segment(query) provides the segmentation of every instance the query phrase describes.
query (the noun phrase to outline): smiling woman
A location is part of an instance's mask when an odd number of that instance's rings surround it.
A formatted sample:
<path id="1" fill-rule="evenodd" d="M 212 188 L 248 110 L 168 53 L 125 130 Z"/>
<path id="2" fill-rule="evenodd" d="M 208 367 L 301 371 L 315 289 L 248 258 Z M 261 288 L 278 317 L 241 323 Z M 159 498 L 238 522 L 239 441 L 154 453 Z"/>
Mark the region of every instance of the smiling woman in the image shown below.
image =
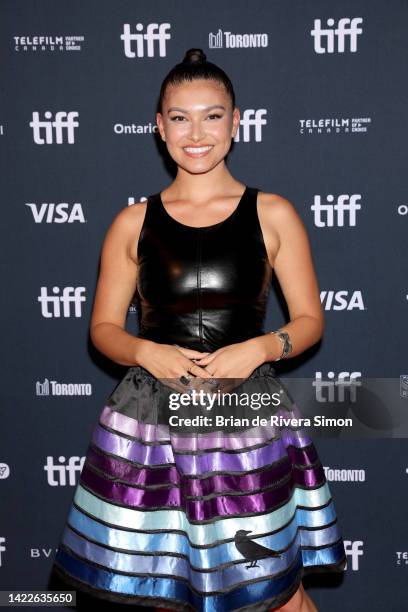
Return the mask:
<path id="1" fill-rule="evenodd" d="M 210 385 L 230 385 L 256 400 L 261 394 L 279 398 L 279 404 L 263 407 L 268 417 L 282 411 L 286 418 L 301 418 L 300 411 L 275 372 L 273 361 L 297 355 L 321 339 L 324 325 L 320 296 L 306 230 L 293 205 L 287 199 L 235 180 L 224 163 L 239 126 L 240 114 L 229 77 L 198 49 L 191 49 L 166 77 L 160 90 L 159 133 L 177 167 L 177 176 L 170 186 L 149 196 L 146 203 L 120 210 L 105 237 L 91 324 L 91 338 L 97 348 L 115 362 L 130 366 L 107 400 L 95 428 L 56 558 L 54 570 L 65 586 L 106 602 L 187 612 L 266 612 L 271 609 L 312 612 L 317 610 L 303 588 L 302 577 L 309 572 L 344 571 L 347 559 L 332 497 L 316 448 L 303 430 L 289 426 L 253 427 L 246 418 L 236 419 L 240 407 L 229 409 L 229 417 L 219 426 L 198 421 L 186 437 L 170 420 L 169 391 L 188 392 Z M 291 318 L 280 335 L 263 331 L 273 269 L 281 285 Z M 126 312 L 136 289 L 140 316 L 137 338 L 125 331 Z"/>

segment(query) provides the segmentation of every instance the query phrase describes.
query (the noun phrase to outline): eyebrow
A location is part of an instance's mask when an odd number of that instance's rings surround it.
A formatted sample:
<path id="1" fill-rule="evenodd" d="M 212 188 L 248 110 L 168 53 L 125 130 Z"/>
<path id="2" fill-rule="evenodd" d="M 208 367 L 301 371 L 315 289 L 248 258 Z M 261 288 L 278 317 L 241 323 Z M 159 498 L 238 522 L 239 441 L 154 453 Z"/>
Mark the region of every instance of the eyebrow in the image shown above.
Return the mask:
<path id="1" fill-rule="evenodd" d="M 224 110 L 226 110 L 224 106 L 222 105 L 212 105 L 203 109 L 202 108 L 202 112 L 208 111 L 213 109 L 218 108 Z M 172 107 L 168 109 L 168 113 L 170 113 L 172 111 L 178 111 L 186 113 L 190 112 L 189 111 L 185 109 L 183 109 L 179 107 Z"/>

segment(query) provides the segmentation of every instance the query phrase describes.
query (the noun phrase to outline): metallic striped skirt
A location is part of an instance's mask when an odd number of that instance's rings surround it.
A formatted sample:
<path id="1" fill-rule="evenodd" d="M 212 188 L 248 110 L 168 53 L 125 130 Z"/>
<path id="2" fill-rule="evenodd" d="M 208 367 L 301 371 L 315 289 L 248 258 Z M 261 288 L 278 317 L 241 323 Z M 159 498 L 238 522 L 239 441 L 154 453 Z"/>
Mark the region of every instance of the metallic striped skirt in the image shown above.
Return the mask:
<path id="1" fill-rule="evenodd" d="M 241 611 L 264 612 L 287 602 L 295 592 L 305 574 L 318 571 L 344 571 L 346 564 L 345 549 L 331 493 L 314 444 L 301 428 L 279 427 L 206 432 L 198 429 L 186 436 L 169 425 L 168 405 L 162 400 L 168 387 L 140 366 L 130 368 L 108 398 L 96 424 L 55 557 L 54 570 L 67 586 L 106 601 L 184 611 L 212 612 Z M 283 398 L 278 410 L 295 417 L 301 416 L 298 408 L 269 362 L 258 367 L 240 386 L 240 392 L 280 393 Z"/>

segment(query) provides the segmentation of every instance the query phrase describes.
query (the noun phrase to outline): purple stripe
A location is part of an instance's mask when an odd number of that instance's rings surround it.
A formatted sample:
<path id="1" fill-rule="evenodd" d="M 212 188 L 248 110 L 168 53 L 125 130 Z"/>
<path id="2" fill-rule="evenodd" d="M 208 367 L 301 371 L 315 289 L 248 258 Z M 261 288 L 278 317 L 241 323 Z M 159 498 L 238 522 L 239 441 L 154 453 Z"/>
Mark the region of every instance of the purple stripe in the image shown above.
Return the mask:
<path id="1" fill-rule="evenodd" d="M 100 470 L 117 478 L 129 481 L 130 483 L 142 485 L 159 485 L 164 483 L 173 484 L 178 484 L 180 481 L 180 475 L 175 465 L 155 468 L 148 467 L 140 468 L 120 458 L 116 458 L 105 455 L 103 452 L 97 452 L 90 446 L 87 451 L 86 460 Z"/>
<path id="2" fill-rule="evenodd" d="M 321 465 L 313 469 L 303 469 L 293 466 L 288 456 L 286 461 L 277 463 L 270 469 L 250 474 L 238 475 L 216 475 L 203 478 L 181 478 L 175 467 L 151 469 L 139 468 L 128 463 L 110 458 L 105 455 L 95 452 L 91 447 L 87 454 L 87 459 L 84 469 L 88 465 L 93 466 L 116 480 L 122 480 L 132 485 L 137 485 L 147 487 L 166 484 L 170 486 L 181 486 L 184 495 L 191 496 L 204 496 L 213 493 L 244 491 L 250 491 L 266 487 L 290 474 L 296 484 L 305 487 L 316 486 L 324 481 L 324 472 Z"/>
<path id="3" fill-rule="evenodd" d="M 233 434 L 223 436 L 222 432 L 200 433 L 189 435 L 179 435 L 172 430 L 170 434 L 168 425 L 144 423 L 113 410 L 109 406 L 105 406 L 99 418 L 100 423 L 120 433 L 137 438 L 146 442 L 169 442 L 170 438 L 173 448 L 178 451 L 198 451 L 218 448 L 228 450 L 238 450 L 244 447 L 249 447 L 264 443 L 275 438 L 282 436 L 285 431 L 291 432 L 290 428 L 266 427 L 257 427 Z M 274 414 L 288 418 L 288 410 L 281 409 Z"/>
<path id="4" fill-rule="evenodd" d="M 113 481 L 109 481 L 88 469 L 84 469 L 81 475 L 80 482 L 96 494 L 102 495 L 105 499 L 131 507 L 143 508 L 147 510 L 153 510 L 162 507 L 173 510 L 179 508 L 186 512 L 187 519 L 195 521 L 210 520 L 220 516 L 241 515 L 247 513 L 271 512 L 278 506 L 289 500 L 295 487 L 292 481 L 286 483 L 275 489 L 251 495 L 218 496 L 211 499 L 196 501 L 183 498 L 179 488 L 150 490 L 136 489 Z"/>
<path id="5" fill-rule="evenodd" d="M 120 456 L 125 459 L 145 465 L 162 465 L 175 464 L 185 474 L 203 474 L 210 471 L 246 471 L 256 469 L 274 462 L 289 453 L 286 447 L 291 444 L 302 447 L 310 443 L 310 439 L 294 433 L 283 435 L 282 439 L 276 440 L 270 444 L 260 448 L 240 453 L 230 453 L 219 451 L 212 452 L 205 455 L 180 455 L 174 454 L 171 444 L 147 446 L 140 442 L 122 437 L 105 430 L 98 424 L 93 433 L 92 440 L 95 445 L 106 452 Z"/>

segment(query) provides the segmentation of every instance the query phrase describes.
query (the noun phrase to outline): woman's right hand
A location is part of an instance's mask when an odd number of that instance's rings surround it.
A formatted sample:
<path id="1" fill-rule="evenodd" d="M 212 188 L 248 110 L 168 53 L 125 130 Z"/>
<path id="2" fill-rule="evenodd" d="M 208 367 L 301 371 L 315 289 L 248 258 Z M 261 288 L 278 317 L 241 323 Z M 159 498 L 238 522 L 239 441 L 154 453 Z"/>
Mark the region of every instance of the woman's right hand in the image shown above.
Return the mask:
<path id="1" fill-rule="evenodd" d="M 197 365 L 193 360 L 206 356 L 210 352 L 202 352 L 197 350 L 181 347 L 174 345 L 158 343 L 150 340 L 141 339 L 143 341 L 138 349 L 137 356 L 138 364 L 150 372 L 156 379 L 167 379 L 165 383 L 181 392 L 185 392 L 194 387 L 194 379 L 212 378 L 211 374 L 203 367 Z M 190 380 L 190 385 L 185 385 L 179 380 L 182 375 L 187 376 Z"/>

